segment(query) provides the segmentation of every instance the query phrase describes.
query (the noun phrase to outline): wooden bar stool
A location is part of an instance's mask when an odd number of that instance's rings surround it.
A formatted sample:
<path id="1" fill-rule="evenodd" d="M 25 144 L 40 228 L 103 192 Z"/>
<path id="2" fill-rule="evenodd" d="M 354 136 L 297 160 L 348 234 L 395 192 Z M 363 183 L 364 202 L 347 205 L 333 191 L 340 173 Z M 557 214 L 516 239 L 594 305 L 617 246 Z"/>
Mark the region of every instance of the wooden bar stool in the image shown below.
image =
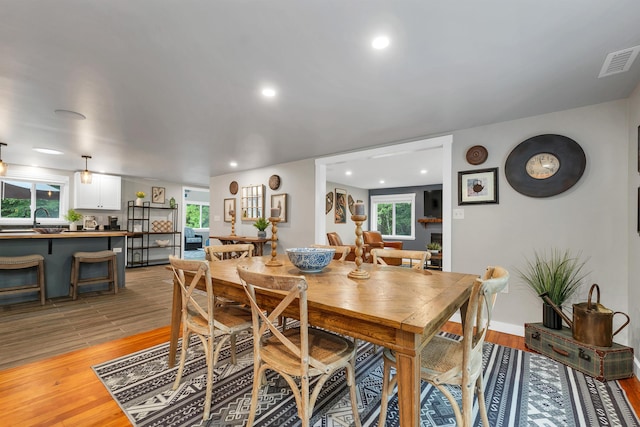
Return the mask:
<path id="1" fill-rule="evenodd" d="M 71 285 L 70 294 L 73 300 L 77 299 L 79 286 L 84 285 L 100 283 L 109 283 L 109 290 L 113 289 L 113 293 L 117 294 L 118 290 L 117 275 L 117 270 L 116 253 L 108 250 L 93 252 L 74 252 L 71 269 Z M 80 278 L 80 267 L 81 263 L 101 263 L 107 261 L 107 275 L 99 277 L 91 277 L 83 279 Z"/>
<path id="2" fill-rule="evenodd" d="M 0 270 L 12 270 L 32 268 L 36 268 L 37 274 L 37 282 L 34 284 L 26 284 L 13 286 L 5 288 L 0 288 L 0 295 L 5 294 L 17 294 L 38 291 L 40 295 L 41 306 L 45 304 L 46 294 L 45 288 L 44 265 L 44 258 L 40 255 L 35 254 L 31 255 L 10 257 L 0 257 Z"/>

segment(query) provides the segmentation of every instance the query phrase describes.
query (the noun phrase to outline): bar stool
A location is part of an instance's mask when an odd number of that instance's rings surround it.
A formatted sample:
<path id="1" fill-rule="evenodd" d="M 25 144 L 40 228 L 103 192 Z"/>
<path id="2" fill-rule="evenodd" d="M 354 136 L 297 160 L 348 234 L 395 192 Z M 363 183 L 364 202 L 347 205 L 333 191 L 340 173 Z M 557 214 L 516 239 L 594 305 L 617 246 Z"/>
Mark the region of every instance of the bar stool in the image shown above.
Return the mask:
<path id="1" fill-rule="evenodd" d="M 113 289 L 113 293 L 116 294 L 118 293 L 116 253 L 108 250 L 93 252 L 74 252 L 71 269 L 71 284 L 70 294 L 73 300 L 77 299 L 79 286 L 98 283 L 109 283 L 109 290 Z M 82 279 L 80 277 L 80 267 L 81 263 L 101 263 L 107 261 L 107 276 L 93 277 Z"/>
<path id="2" fill-rule="evenodd" d="M 0 270 L 14 270 L 21 269 L 36 268 L 37 276 L 37 282 L 34 284 L 25 284 L 4 288 L 0 288 L 0 295 L 5 294 L 17 294 L 38 291 L 40 295 L 41 306 L 45 304 L 46 294 L 45 288 L 44 265 L 44 258 L 40 255 L 34 254 L 32 255 L 9 257 L 0 257 Z"/>

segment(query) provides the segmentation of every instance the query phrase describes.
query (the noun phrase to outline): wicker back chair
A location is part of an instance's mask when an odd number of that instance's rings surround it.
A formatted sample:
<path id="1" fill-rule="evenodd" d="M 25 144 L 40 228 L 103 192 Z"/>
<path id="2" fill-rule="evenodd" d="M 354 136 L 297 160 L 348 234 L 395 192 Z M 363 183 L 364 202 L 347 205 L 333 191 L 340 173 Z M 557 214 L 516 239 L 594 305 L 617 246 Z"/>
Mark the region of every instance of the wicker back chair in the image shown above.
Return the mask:
<path id="1" fill-rule="evenodd" d="M 254 352 L 254 377 L 249 419 L 247 425 L 252 427 L 258 406 L 259 388 L 265 380 L 265 371 L 269 369 L 279 373 L 289 385 L 295 398 L 302 427 L 307 427 L 317 399 L 323 385 L 337 370 L 345 368 L 349 387 L 353 414 L 356 426 L 361 425 L 357 409 L 357 396 L 355 378 L 355 363 L 356 349 L 353 341 L 327 331 L 309 327 L 307 307 L 307 283 L 304 276 L 278 275 L 250 272 L 245 266 L 238 266 L 238 273 L 251 304 L 253 320 Z M 277 320 L 288 309 L 292 309 L 299 313 L 299 326 L 281 331 L 278 327 Z M 278 303 L 276 309 L 262 307 L 255 295 L 261 292 L 269 293 L 270 304 Z M 312 377 L 319 377 L 311 393 L 310 384 Z"/>
<path id="2" fill-rule="evenodd" d="M 173 391 L 177 389 L 181 381 L 191 334 L 197 335 L 204 347 L 207 369 L 207 382 L 205 398 L 205 407 L 203 417 L 206 421 L 210 414 L 213 377 L 213 368 L 217 364 L 220 351 L 225 343 L 231 339 L 231 360 L 235 364 L 235 336 L 242 332 L 248 332 L 252 326 L 250 311 L 240 306 L 232 306 L 216 307 L 214 302 L 212 281 L 208 262 L 196 260 L 184 260 L 171 255 L 169 259 L 175 280 L 179 283 L 182 299 L 182 347 L 178 372 L 173 387 Z M 204 280 L 206 296 L 201 295 L 198 299 L 197 286 Z M 189 272 L 192 277 L 188 279 L 185 272 Z"/>
<path id="3" fill-rule="evenodd" d="M 418 270 L 423 270 L 428 259 L 430 259 L 431 254 L 427 251 L 405 250 L 387 250 L 378 248 L 376 249 L 371 249 L 370 253 L 372 257 L 372 263 L 375 264 L 387 265 L 387 259 L 391 258 L 396 259 L 400 259 L 400 265 L 403 259 L 409 259 L 411 263 L 412 268 Z"/>
<path id="4" fill-rule="evenodd" d="M 477 394 L 482 422 L 485 427 L 489 426 L 483 389 L 482 366 L 482 355 L 484 339 L 488 330 L 492 310 L 498 293 L 506 287 L 510 274 L 502 267 L 488 267 L 483 278 L 475 280 L 469 300 L 463 326 L 463 340 L 459 341 L 441 336 L 434 336 L 421 351 L 421 378 L 438 388 L 451 403 L 456 417 L 456 424 L 460 426 L 472 426 L 473 394 Z M 386 420 L 387 405 L 389 393 L 396 384 L 396 377 L 390 378 L 390 370 L 396 363 L 394 351 L 385 349 L 383 353 L 384 373 L 379 426 L 384 427 Z M 462 392 L 462 411 L 455 398 L 448 389 L 446 385 L 458 385 Z"/>

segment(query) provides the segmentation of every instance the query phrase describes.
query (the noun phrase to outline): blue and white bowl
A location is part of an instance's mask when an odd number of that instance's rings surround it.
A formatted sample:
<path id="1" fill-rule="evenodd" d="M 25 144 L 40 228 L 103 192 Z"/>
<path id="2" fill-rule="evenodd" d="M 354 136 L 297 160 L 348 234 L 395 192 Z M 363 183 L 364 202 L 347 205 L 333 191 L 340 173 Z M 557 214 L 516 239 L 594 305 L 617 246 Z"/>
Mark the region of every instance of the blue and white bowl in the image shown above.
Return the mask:
<path id="1" fill-rule="evenodd" d="M 336 250 L 332 248 L 287 248 L 286 252 L 291 262 L 304 273 L 312 273 L 319 272 L 330 263 L 333 258 Z"/>

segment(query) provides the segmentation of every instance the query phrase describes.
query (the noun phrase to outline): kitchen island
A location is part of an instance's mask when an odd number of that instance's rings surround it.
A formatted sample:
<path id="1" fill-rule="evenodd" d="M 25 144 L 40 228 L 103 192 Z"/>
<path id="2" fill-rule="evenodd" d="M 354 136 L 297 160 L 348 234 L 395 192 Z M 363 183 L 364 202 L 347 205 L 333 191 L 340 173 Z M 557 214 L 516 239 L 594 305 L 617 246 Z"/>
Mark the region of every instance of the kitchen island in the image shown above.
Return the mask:
<path id="1" fill-rule="evenodd" d="M 69 296 L 72 257 L 73 253 L 80 251 L 91 251 L 111 250 L 116 253 L 118 282 L 120 288 L 125 287 L 125 263 L 126 231 L 85 231 L 73 232 L 65 231 L 61 233 L 47 234 L 42 234 L 31 231 L 0 232 L 0 256 L 18 256 L 36 254 L 44 256 L 46 291 L 46 299 Z M 35 283 L 35 271 L 17 270 L 10 273 L 3 271 L 0 283 L 0 288 L 13 286 L 26 281 Z M 106 263 L 83 265 L 82 270 L 82 276 L 97 277 L 106 275 Z M 0 305 L 32 300 L 34 297 L 28 294 L 13 296 L 0 296 Z M 108 283 L 83 286 L 83 292 L 100 290 L 108 288 Z"/>

